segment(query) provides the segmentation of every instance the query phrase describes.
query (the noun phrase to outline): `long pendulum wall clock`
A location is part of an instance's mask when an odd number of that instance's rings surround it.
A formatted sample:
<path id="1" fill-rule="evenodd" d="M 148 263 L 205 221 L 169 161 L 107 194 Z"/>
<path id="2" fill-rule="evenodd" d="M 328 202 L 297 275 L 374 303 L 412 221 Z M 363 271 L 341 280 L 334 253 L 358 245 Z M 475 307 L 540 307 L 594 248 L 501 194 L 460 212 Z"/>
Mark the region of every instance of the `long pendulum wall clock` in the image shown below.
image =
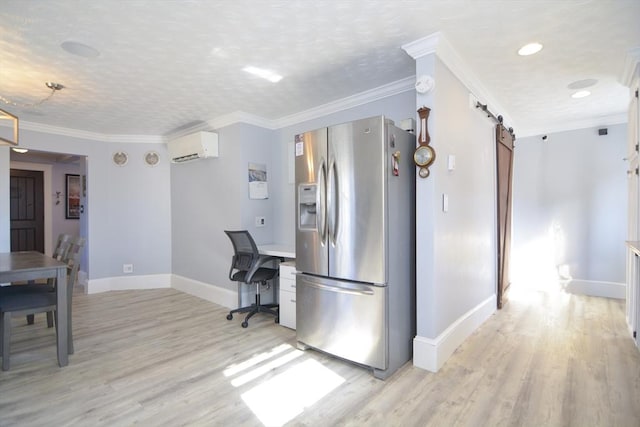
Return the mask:
<path id="1" fill-rule="evenodd" d="M 435 150 L 429 145 L 430 141 L 430 137 L 428 133 L 427 124 L 427 120 L 431 109 L 423 107 L 417 110 L 420 118 L 420 131 L 418 140 L 419 144 L 414 153 L 414 161 L 417 167 L 419 167 L 419 176 L 422 178 L 426 178 L 430 175 L 429 166 L 432 165 L 435 160 L 436 156 Z"/>

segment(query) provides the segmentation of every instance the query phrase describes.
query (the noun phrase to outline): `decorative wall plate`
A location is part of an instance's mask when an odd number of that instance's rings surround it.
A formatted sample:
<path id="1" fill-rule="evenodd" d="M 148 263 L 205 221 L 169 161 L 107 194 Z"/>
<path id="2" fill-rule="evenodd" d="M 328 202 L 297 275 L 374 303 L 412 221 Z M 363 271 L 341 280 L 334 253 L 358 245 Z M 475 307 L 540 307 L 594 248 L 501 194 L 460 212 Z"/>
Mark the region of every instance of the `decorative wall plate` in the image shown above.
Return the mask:
<path id="1" fill-rule="evenodd" d="M 120 151 L 113 154 L 112 159 L 114 163 L 115 164 L 119 166 L 124 166 L 128 161 L 128 156 L 126 152 Z"/>
<path id="2" fill-rule="evenodd" d="M 148 151 L 150 152 L 145 153 L 144 158 L 145 163 L 150 166 L 155 166 L 159 163 L 160 159 L 159 155 L 157 152 L 153 151 Z"/>

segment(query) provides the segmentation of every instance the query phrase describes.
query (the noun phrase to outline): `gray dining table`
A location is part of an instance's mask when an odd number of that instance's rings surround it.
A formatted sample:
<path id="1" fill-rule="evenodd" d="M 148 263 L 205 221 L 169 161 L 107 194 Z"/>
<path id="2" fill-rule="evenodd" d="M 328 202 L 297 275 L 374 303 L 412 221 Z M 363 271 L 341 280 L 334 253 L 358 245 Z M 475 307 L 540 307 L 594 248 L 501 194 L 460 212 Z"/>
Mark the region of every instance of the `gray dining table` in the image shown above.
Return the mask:
<path id="1" fill-rule="evenodd" d="M 71 325 L 68 324 L 67 315 L 68 308 L 67 281 L 67 264 L 38 252 L 28 251 L 20 252 L 0 253 L 0 284 L 21 281 L 53 278 L 57 280 L 56 288 L 57 296 L 57 351 L 58 363 L 60 367 L 68 365 L 68 355 L 70 351 L 69 332 Z"/>

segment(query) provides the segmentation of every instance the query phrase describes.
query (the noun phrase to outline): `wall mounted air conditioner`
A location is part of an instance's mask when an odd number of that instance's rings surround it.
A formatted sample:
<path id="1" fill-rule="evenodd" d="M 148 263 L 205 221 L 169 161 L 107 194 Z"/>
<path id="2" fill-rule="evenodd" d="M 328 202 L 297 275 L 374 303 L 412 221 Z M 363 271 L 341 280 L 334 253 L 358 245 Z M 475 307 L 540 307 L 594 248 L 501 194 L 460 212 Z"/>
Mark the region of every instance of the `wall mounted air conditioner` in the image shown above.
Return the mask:
<path id="1" fill-rule="evenodd" d="M 191 134 L 172 140 L 168 141 L 168 150 L 172 163 L 179 163 L 203 158 L 214 157 L 218 157 L 218 134 L 213 132 L 208 132 L 203 131 Z"/>

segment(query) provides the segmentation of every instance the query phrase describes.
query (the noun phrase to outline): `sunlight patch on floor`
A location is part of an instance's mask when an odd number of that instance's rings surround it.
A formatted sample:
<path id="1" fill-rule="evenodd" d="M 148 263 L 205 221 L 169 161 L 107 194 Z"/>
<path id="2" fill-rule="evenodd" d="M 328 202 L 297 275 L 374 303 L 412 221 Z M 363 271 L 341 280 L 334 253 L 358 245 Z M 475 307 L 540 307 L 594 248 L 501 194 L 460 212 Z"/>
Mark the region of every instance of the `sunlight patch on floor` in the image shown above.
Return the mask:
<path id="1" fill-rule="evenodd" d="M 244 362 L 237 364 L 232 365 L 225 370 L 222 374 L 226 377 L 234 376 L 235 375 L 275 356 L 286 351 L 293 349 L 291 345 L 287 344 L 283 344 L 273 348 L 270 352 L 261 353 L 251 358 Z"/>
<path id="2" fill-rule="evenodd" d="M 240 396 L 243 400 L 265 426 L 282 426 L 303 412 L 305 408 L 309 407 L 346 381 L 346 380 L 313 359 L 308 359 L 288 369 L 284 372 L 258 385 Z"/>
<path id="3" fill-rule="evenodd" d="M 258 378 L 276 368 L 284 365 L 294 360 L 303 355 L 303 352 L 299 350 L 295 350 L 253 369 L 242 375 L 232 380 L 231 383 L 234 387 L 238 387 Z"/>

